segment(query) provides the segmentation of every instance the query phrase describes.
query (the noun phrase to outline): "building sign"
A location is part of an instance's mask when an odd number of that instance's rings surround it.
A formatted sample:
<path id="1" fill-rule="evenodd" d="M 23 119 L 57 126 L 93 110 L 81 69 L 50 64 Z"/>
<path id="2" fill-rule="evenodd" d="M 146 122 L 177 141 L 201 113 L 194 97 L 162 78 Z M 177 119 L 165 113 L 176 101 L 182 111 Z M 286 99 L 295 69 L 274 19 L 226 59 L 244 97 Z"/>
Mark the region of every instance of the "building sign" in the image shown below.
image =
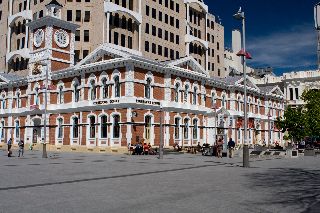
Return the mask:
<path id="1" fill-rule="evenodd" d="M 137 99 L 136 102 L 136 103 L 143 104 L 152 105 L 156 105 L 160 106 L 160 102 L 158 101 L 154 101 L 141 99 Z"/>
<path id="2" fill-rule="evenodd" d="M 117 99 L 109 99 L 111 100 L 96 101 L 93 102 L 94 105 L 104 105 L 116 103 L 119 103 L 119 100 Z"/>

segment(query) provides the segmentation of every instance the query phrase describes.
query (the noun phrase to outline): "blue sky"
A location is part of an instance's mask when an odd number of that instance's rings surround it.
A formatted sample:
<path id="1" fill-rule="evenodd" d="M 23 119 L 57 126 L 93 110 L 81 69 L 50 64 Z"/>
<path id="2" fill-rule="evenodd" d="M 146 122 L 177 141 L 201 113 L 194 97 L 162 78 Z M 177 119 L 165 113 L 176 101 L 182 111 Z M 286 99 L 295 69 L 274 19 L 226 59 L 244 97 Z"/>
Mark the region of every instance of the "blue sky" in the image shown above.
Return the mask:
<path id="1" fill-rule="evenodd" d="M 209 11 L 215 15 L 220 17 L 222 24 L 225 28 L 225 47 L 231 47 L 231 30 L 241 27 L 240 22 L 233 19 L 232 15 L 237 11 L 241 5 L 246 15 L 246 36 L 247 50 L 252 54 L 253 58 L 248 64 L 253 67 L 262 67 L 269 66 L 273 67 L 276 74 L 291 71 L 316 69 L 317 59 L 317 34 L 314 28 L 314 22 L 313 7 L 319 0 L 270 0 L 266 1 L 256 0 L 204 0 L 209 7 Z"/>

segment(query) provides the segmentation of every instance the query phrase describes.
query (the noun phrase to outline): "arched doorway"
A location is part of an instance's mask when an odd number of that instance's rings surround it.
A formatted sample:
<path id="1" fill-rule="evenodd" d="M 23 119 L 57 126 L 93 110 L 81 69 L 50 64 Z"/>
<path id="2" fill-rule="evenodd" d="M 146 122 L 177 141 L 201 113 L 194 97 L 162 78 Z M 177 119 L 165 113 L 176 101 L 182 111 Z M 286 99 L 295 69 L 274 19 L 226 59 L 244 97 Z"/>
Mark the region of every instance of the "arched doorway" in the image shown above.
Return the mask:
<path id="1" fill-rule="evenodd" d="M 32 143 L 40 143 L 41 141 L 41 119 L 39 118 L 34 118 L 33 121 L 32 136 Z"/>

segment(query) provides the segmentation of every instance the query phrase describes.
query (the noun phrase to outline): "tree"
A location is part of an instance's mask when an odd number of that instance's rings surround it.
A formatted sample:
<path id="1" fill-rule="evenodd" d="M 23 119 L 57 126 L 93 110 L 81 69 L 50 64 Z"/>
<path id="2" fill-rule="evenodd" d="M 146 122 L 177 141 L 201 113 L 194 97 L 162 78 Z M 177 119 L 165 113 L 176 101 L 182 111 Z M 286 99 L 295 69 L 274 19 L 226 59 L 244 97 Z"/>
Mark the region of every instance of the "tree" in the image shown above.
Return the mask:
<path id="1" fill-rule="evenodd" d="M 305 91 L 304 91 L 301 98 L 305 102 L 304 106 L 305 122 L 306 131 L 307 135 L 312 137 L 319 136 L 320 136 L 320 91 L 318 90 L 307 90 Z"/>
<path id="2" fill-rule="evenodd" d="M 295 108 L 291 108 L 290 105 L 285 111 L 283 117 L 278 117 L 276 121 L 276 125 L 283 133 L 287 131 L 288 133 L 287 139 L 293 140 L 295 142 L 299 141 L 305 137 L 306 136 L 305 125 L 305 119 L 304 112 L 302 107 Z"/>

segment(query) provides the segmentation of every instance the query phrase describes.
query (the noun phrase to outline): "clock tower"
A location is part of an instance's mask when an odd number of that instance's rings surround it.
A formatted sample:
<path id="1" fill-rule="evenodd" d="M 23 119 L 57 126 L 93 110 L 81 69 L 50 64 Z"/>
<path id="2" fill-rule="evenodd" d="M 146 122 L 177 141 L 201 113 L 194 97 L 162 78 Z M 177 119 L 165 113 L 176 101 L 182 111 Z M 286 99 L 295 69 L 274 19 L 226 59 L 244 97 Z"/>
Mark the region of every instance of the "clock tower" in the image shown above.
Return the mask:
<path id="1" fill-rule="evenodd" d="M 79 26 L 75 24 L 62 20 L 61 19 L 61 11 L 62 5 L 58 2 L 56 0 L 52 0 L 49 4 L 46 5 L 46 16 L 31 22 L 28 25 L 31 31 L 31 55 L 29 63 L 30 74 L 29 75 L 30 77 L 34 76 L 45 75 L 46 69 L 48 73 L 67 68 L 74 65 L 74 53 L 75 31 Z"/>

